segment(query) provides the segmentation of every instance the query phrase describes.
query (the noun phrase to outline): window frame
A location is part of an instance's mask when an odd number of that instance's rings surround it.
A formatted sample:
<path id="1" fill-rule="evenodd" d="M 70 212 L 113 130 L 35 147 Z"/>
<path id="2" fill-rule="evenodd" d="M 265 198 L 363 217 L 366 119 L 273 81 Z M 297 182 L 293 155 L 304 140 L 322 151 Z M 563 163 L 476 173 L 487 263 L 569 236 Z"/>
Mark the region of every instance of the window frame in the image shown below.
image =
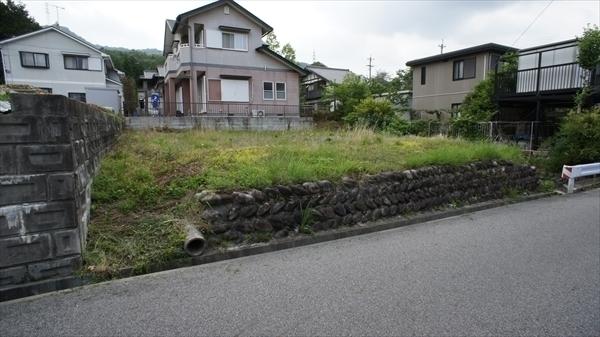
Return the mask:
<path id="1" fill-rule="evenodd" d="M 50 68 L 49 59 L 49 54 L 45 53 L 34 52 L 24 51 L 19 51 L 20 60 L 22 68 L 29 68 L 44 69 L 48 69 Z M 44 66 L 37 66 L 36 63 L 35 55 L 44 55 L 46 63 L 46 65 Z M 25 65 L 23 61 L 24 61 L 24 54 L 32 54 L 33 60 L 33 65 Z"/>
<path id="2" fill-rule="evenodd" d="M 72 99 L 83 103 L 87 103 L 87 98 L 86 93 L 76 92 L 67 92 L 69 93 L 67 95 L 69 99 Z M 72 95 L 81 95 L 83 96 L 83 100 L 80 100 L 72 97 Z"/>
<path id="3" fill-rule="evenodd" d="M 74 70 L 93 71 L 98 71 L 96 70 L 90 70 L 89 67 L 89 58 L 91 58 L 87 55 L 69 54 L 63 54 L 63 60 L 64 68 L 67 70 Z M 86 59 L 86 64 L 87 68 L 71 68 L 67 67 L 66 57 L 71 57 Z M 76 61 L 77 66 L 79 62 Z"/>
<path id="4" fill-rule="evenodd" d="M 287 86 L 286 82 L 275 82 L 274 89 L 274 96 L 275 100 L 284 101 L 288 100 L 287 99 Z M 284 88 L 283 90 L 284 98 L 280 98 L 278 97 L 278 93 L 282 91 L 277 90 L 277 85 L 279 84 L 283 84 Z"/>
<path id="5" fill-rule="evenodd" d="M 275 99 L 275 86 L 274 82 L 270 81 L 263 81 L 263 100 L 274 101 Z M 265 90 L 265 84 L 267 84 L 267 83 L 271 84 L 271 89 L 270 91 L 272 96 L 270 97 L 272 98 L 266 98 L 265 96 L 265 92 L 269 91 L 267 90 Z"/>
<path id="6" fill-rule="evenodd" d="M 452 75 L 453 81 L 457 81 L 476 78 L 476 57 L 471 57 L 467 58 L 464 58 L 456 60 L 453 61 L 453 70 Z M 467 60 L 473 60 L 473 75 L 468 77 L 465 77 L 465 65 Z M 462 64 L 462 73 L 460 78 L 458 73 L 457 72 L 457 65 L 459 65 Z"/>
<path id="7" fill-rule="evenodd" d="M 420 73 L 421 80 L 420 78 L 421 85 L 426 85 L 426 66 L 422 66 L 421 69 L 421 75 Z"/>
<path id="8" fill-rule="evenodd" d="M 236 33 L 232 32 L 221 31 L 221 45 L 222 49 L 236 50 L 235 45 L 235 34 Z M 224 42 L 225 42 L 224 35 L 226 35 L 226 34 L 231 36 L 232 47 L 225 47 Z"/>

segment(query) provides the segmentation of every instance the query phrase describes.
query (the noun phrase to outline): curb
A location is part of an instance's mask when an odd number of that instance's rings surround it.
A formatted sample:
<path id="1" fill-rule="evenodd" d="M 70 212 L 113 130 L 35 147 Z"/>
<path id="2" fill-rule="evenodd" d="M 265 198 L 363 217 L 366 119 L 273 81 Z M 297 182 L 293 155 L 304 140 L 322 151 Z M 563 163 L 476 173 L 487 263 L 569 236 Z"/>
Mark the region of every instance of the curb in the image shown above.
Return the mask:
<path id="1" fill-rule="evenodd" d="M 146 274 L 199 265 L 287 249 L 335 240 L 407 226 L 430 221 L 443 219 L 465 214 L 543 198 L 558 195 L 556 192 L 544 192 L 523 196 L 516 199 L 507 199 L 493 200 L 465 206 L 455 209 L 445 209 L 407 217 L 401 216 L 380 220 L 364 225 L 356 225 L 352 227 L 345 227 L 323 232 L 318 232 L 309 236 L 280 239 L 274 242 L 253 244 L 249 246 L 238 247 L 223 251 L 212 252 L 202 256 L 179 259 L 166 264 L 151 266 Z M 62 278 L 42 281 L 24 286 L 16 286 L 0 290 L 0 302 L 12 300 L 24 297 L 72 288 L 90 284 L 89 280 L 76 276 Z M 131 268 L 124 269 L 118 274 L 119 278 L 123 278 L 136 276 Z"/>

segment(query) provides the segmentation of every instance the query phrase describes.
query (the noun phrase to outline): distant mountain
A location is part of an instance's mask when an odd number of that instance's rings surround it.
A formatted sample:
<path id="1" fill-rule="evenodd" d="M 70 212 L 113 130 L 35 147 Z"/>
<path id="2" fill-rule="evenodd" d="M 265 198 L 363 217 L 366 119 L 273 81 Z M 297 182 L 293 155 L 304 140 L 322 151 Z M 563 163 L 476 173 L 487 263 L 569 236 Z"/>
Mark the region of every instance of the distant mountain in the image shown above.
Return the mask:
<path id="1" fill-rule="evenodd" d="M 135 49 L 130 49 L 122 47 L 101 46 L 98 46 L 100 49 L 114 51 L 126 52 L 133 51 L 137 51 L 150 55 L 162 55 L 162 51 L 155 48 Z"/>

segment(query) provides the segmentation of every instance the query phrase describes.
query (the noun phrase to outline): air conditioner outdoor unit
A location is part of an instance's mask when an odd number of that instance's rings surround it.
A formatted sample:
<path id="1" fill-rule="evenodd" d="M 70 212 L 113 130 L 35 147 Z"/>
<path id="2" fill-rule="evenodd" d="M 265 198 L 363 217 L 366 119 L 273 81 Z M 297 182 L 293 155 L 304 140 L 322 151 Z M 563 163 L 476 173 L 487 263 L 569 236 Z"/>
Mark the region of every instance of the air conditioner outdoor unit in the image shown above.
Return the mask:
<path id="1" fill-rule="evenodd" d="M 265 112 L 264 110 L 254 109 L 252 111 L 252 117 L 263 117 L 265 116 Z"/>

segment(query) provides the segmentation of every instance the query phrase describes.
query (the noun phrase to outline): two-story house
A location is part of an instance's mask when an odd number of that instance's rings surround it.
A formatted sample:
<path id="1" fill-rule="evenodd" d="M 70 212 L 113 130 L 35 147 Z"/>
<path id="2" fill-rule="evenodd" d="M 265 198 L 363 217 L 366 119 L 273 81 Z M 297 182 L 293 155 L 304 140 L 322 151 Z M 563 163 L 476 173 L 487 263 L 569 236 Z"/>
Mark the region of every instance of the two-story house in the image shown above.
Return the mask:
<path id="1" fill-rule="evenodd" d="M 582 68 L 577 62 L 578 48 L 578 42 L 575 38 L 574 39 L 523 49 L 518 51 L 516 60 L 503 60 L 502 64 L 505 69 L 501 67 L 495 82 L 495 94 L 499 107 L 499 120 L 510 121 L 536 121 L 555 122 L 575 106 L 575 95 L 585 84 L 600 84 L 598 80 L 592 77 L 600 74 Z M 595 103 L 599 100 L 596 86 L 592 96 Z M 513 63 L 512 67 L 507 65 Z"/>
<path id="2" fill-rule="evenodd" d="M 114 111 L 121 111 L 122 101 L 122 86 L 118 72 L 115 68 L 109 55 L 104 53 L 91 44 L 64 27 L 52 25 L 30 33 L 0 41 L 0 51 L 2 55 L 2 68 L 6 84 L 24 84 L 41 88 L 53 94 L 63 95 L 70 98 L 108 108 Z"/>
<path id="3" fill-rule="evenodd" d="M 459 108 L 467 94 L 480 82 L 488 77 L 490 73 L 494 71 L 500 57 L 507 52 L 517 50 L 510 47 L 492 43 L 485 44 L 410 61 L 405 64 L 412 68 L 413 76 L 412 109 L 417 112 L 429 111 L 446 112 L 451 113 Z"/>
<path id="4" fill-rule="evenodd" d="M 300 78 L 306 73 L 302 68 L 284 58 L 263 44 L 262 37 L 272 31 L 272 27 L 232 0 L 220 0 L 181 14 L 174 20 L 166 20 L 163 51 L 166 58 L 165 64 L 159 72 L 164 72 L 164 93 L 165 115 L 184 115 L 204 113 L 211 114 L 256 116 L 271 115 L 299 116 L 299 106 Z"/>
<path id="5" fill-rule="evenodd" d="M 304 103 L 308 105 L 318 105 L 323 96 L 325 87 L 330 83 L 341 83 L 350 72 L 349 69 L 332 68 L 324 66 L 311 65 L 307 65 L 303 68 L 309 73 L 305 76 L 304 76 L 301 83 L 305 101 Z"/>

